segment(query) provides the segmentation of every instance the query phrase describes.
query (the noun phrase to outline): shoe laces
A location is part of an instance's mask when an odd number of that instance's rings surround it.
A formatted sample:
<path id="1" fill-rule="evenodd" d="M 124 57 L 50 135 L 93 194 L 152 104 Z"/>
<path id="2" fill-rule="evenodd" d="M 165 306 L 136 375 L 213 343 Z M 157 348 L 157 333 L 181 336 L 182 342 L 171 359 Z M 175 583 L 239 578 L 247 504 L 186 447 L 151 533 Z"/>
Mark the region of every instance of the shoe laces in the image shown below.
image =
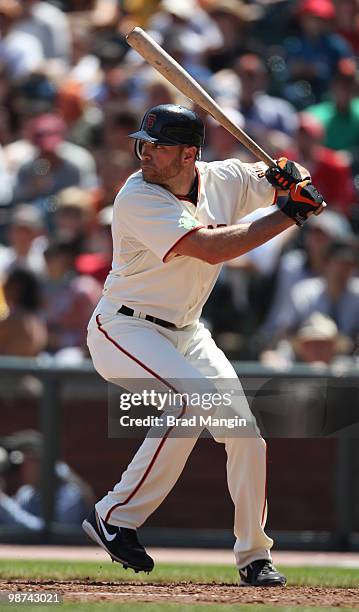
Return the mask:
<path id="1" fill-rule="evenodd" d="M 259 560 L 252 563 L 252 565 L 256 567 L 256 570 L 258 567 L 258 573 L 268 574 L 269 573 L 273 571 L 275 571 L 274 567 L 271 561 L 267 560 Z"/>

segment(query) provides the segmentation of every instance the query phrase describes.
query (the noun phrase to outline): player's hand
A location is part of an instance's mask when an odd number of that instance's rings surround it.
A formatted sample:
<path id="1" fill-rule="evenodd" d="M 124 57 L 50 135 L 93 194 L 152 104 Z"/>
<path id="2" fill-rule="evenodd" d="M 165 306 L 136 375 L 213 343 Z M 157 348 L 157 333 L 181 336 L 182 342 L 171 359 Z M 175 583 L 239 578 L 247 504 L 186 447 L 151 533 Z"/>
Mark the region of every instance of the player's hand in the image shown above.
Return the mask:
<path id="1" fill-rule="evenodd" d="M 294 220 L 298 226 L 302 226 L 311 214 L 319 215 L 327 205 L 322 196 L 315 187 L 309 180 L 304 180 L 299 183 L 292 185 L 288 198 L 285 204 L 280 207 L 282 212 Z"/>
<path id="2" fill-rule="evenodd" d="M 303 176 L 300 169 L 293 161 L 289 160 L 285 157 L 280 157 L 277 161 L 276 165 L 268 168 L 264 174 L 271 185 L 280 190 L 289 190 L 293 186 L 303 180 L 309 179 L 309 176 Z"/>

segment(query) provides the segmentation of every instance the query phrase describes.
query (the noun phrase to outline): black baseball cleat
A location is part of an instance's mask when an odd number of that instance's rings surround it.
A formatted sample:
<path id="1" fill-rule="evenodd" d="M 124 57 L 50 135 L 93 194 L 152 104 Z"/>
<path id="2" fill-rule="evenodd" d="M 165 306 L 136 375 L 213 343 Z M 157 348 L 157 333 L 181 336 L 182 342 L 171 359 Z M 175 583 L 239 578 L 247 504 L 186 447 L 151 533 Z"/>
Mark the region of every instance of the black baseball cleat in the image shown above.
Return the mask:
<path id="1" fill-rule="evenodd" d="M 95 509 L 94 509 L 83 522 L 82 527 L 88 537 L 102 547 L 109 554 L 113 561 L 121 563 L 125 569 L 129 568 L 133 569 L 136 573 L 140 571 L 151 572 L 154 566 L 154 561 L 146 552 L 144 547 L 138 540 L 136 530 L 121 527 L 117 527 L 104 522 Z"/>
<path id="2" fill-rule="evenodd" d="M 279 573 L 277 569 L 273 566 L 272 562 L 266 559 L 259 559 L 261 560 L 256 560 L 239 570 L 240 577 L 241 579 L 240 586 L 261 586 L 265 587 L 276 586 L 286 586 L 286 580 L 285 576 Z"/>

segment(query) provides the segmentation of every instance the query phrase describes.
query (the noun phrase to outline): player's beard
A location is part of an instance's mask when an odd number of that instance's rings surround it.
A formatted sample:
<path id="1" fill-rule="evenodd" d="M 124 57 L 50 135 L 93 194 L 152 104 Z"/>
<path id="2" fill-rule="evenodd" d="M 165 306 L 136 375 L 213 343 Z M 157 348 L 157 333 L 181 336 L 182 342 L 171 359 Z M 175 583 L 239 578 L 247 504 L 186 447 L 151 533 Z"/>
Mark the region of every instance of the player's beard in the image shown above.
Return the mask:
<path id="1" fill-rule="evenodd" d="M 181 160 L 181 151 L 179 151 L 178 156 L 174 159 L 165 167 L 159 168 L 150 163 L 143 162 L 143 168 L 141 164 L 143 178 L 146 182 L 154 184 L 158 184 L 164 186 L 168 185 L 168 181 L 176 177 L 181 172 L 183 168 Z"/>

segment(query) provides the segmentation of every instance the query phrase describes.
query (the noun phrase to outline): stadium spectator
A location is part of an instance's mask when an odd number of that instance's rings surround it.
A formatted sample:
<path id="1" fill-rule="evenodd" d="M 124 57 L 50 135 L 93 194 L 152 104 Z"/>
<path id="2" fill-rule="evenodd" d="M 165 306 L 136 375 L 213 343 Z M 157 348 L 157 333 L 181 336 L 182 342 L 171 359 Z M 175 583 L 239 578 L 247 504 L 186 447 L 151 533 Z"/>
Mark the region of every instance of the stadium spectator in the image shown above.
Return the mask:
<path id="1" fill-rule="evenodd" d="M 208 64 L 213 74 L 223 69 L 231 68 L 234 61 L 240 56 L 246 53 L 253 52 L 260 52 L 262 48 L 260 40 L 253 35 L 253 25 L 262 15 L 261 7 L 252 3 L 247 3 L 242 0 L 213 0 L 208 3 L 208 11 L 220 30 L 222 37 L 222 43 L 219 48 L 213 50 L 208 53 Z"/>
<path id="2" fill-rule="evenodd" d="M 80 254 L 76 259 L 76 269 L 79 274 L 92 276 L 103 286 L 108 273 L 111 268 L 113 251 L 111 227 L 113 210 L 113 206 L 107 206 L 97 213 L 97 224 L 94 229 L 92 237 L 92 252 Z"/>
<path id="3" fill-rule="evenodd" d="M 40 432 L 33 430 L 22 430 L 2 439 L 11 452 L 16 451 L 22 455 L 22 461 L 18 464 L 19 477 L 21 484 L 14 497 L 15 501 L 19 504 L 22 509 L 34 516 L 42 517 L 42 510 L 40 490 L 41 461 L 43 454 L 43 438 Z M 55 467 L 56 486 L 54 515 L 54 519 L 57 523 L 79 525 L 93 503 L 94 497 L 90 486 L 63 461 L 57 461 Z"/>
<path id="4" fill-rule="evenodd" d="M 354 179 L 352 171 L 350 156 L 343 151 L 336 151 L 322 145 L 325 135 L 324 128 L 318 119 L 308 113 L 302 112 L 299 116 L 299 124 L 294 147 L 284 153 L 292 159 L 296 160 L 309 170 L 314 184 L 316 185 L 331 208 L 349 217 L 356 199 L 356 195 L 354 187 Z"/>
<path id="5" fill-rule="evenodd" d="M 41 289 L 39 281 L 31 271 L 15 267 L 9 274 L 3 286 L 4 295 L 8 309 L 8 313 L 0 322 L 0 354 L 25 357 L 36 357 L 46 348 L 47 334 L 46 326 L 40 315 L 41 301 Z"/>
<path id="6" fill-rule="evenodd" d="M 33 515 L 22 508 L 19 503 L 7 494 L 6 482 L 8 474 L 14 467 L 18 468 L 19 451 L 10 452 L 4 447 L 0 445 L 0 525 L 4 525 L 23 528 L 27 530 L 35 531 L 39 531 L 44 528 L 44 523 L 42 519 Z M 15 457 L 16 463 L 12 457 Z"/>
<path id="7" fill-rule="evenodd" d="M 100 67 L 100 63 L 99 59 L 94 53 L 95 33 L 91 23 L 88 19 L 79 17 L 77 20 L 71 19 L 72 44 L 71 51 L 71 61 L 70 70 L 68 76 L 70 80 L 80 84 L 87 88 L 94 85 L 97 79 Z"/>
<path id="8" fill-rule="evenodd" d="M 62 11 L 52 4 L 46 1 L 32 0 L 22 0 L 23 13 L 20 20 L 15 25 L 16 31 L 23 32 L 32 36 L 38 40 L 41 45 L 43 54 L 46 60 L 59 60 L 63 63 L 62 68 L 64 68 L 68 65 L 70 57 L 71 41 L 70 29 L 66 15 Z"/>
<path id="9" fill-rule="evenodd" d="M 128 130 L 131 130 L 136 124 L 136 120 L 138 123 L 138 115 L 130 108 L 126 106 L 120 109 L 116 104 L 107 106 L 107 112 L 103 126 L 103 148 L 101 152 L 103 155 L 108 148 L 113 155 L 113 153 L 120 150 L 128 154 L 133 154 L 133 144 L 128 137 Z"/>
<path id="10" fill-rule="evenodd" d="M 199 7 L 197 0 L 164 0 L 159 5 L 158 10 L 149 21 L 148 29 L 152 35 L 163 47 L 169 53 L 193 76 L 202 83 L 206 83 L 211 76 L 211 72 L 208 68 L 206 60 L 206 51 L 213 46 L 220 44 L 221 37 L 217 27 L 206 12 Z M 126 72 L 130 76 L 129 91 L 127 99 L 140 114 L 146 105 L 146 99 L 153 80 L 159 83 L 158 75 L 136 52 L 132 51 L 126 56 L 127 67 Z M 169 86 L 165 92 L 165 100 L 169 95 Z M 176 97 L 181 98 L 177 91 Z"/>
<path id="11" fill-rule="evenodd" d="M 335 28 L 337 33 L 341 35 L 351 46 L 355 56 L 359 56 L 359 5 L 357 0 L 335 0 L 336 10 L 336 24 Z"/>
<path id="12" fill-rule="evenodd" d="M 92 4 L 91 21 L 94 26 L 97 30 L 112 30 L 116 28 L 120 20 L 121 16 L 120 3 L 116 0 L 95 0 Z"/>
<path id="13" fill-rule="evenodd" d="M 349 242 L 335 242 L 329 246 L 326 256 L 327 263 L 322 277 L 311 278 L 297 282 L 291 290 L 286 312 L 282 314 L 282 335 L 291 335 L 300 327 L 309 316 L 315 312 L 319 312 L 332 318 L 336 324 L 340 332 L 352 339 L 355 346 L 357 346 L 359 339 L 359 278 L 354 275 L 358 269 L 358 248 Z"/>
<path id="14" fill-rule="evenodd" d="M 125 21 L 126 27 L 129 24 L 139 25 L 142 27 L 147 27 L 149 20 L 152 16 L 159 8 L 160 0 L 123 0 L 121 3 L 121 7 L 123 14 L 122 21 Z M 97 4 L 101 7 L 107 4 L 114 4 L 112 0 L 97 0 Z"/>
<path id="15" fill-rule="evenodd" d="M 308 222 L 304 236 L 304 249 L 297 248 L 289 250 L 283 254 L 279 262 L 274 284 L 274 293 L 268 303 L 269 307 L 265 320 L 261 329 L 262 342 L 268 346 L 277 339 L 285 326 L 285 322 L 290 306 L 290 297 L 293 289 L 299 282 L 320 277 L 324 274 L 327 264 L 327 253 L 329 248 L 334 242 L 343 241 L 349 241 L 354 237 L 349 223 L 345 217 L 334 211 L 326 210 L 326 214 L 321 216 L 313 216 Z"/>
<path id="16" fill-rule="evenodd" d="M 154 69 L 147 72 L 147 82 L 144 88 L 145 102 L 145 106 L 150 108 L 160 104 L 190 104 L 190 102 L 166 79 Z"/>
<path id="17" fill-rule="evenodd" d="M 148 21 L 159 8 L 160 0 L 123 0 L 119 2 L 116 0 L 95 0 L 91 16 L 91 20 L 98 30 L 105 30 L 114 29 L 118 27 L 129 30 L 136 25 L 143 27 L 148 25 Z M 76 0 L 76 2 L 82 2 L 85 0 Z"/>
<path id="18" fill-rule="evenodd" d="M 50 76 L 40 72 L 35 72 L 15 81 L 11 80 L 9 76 L 5 74 L 9 87 L 4 102 L 8 113 L 9 127 L 11 134 L 11 139 L 7 138 L 3 141 L 7 159 L 9 150 L 11 153 L 9 160 L 9 172 L 14 173 L 20 164 L 24 161 L 31 158 L 32 145 L 28 140 L 28 129 L 31 124 L 31 119 L 39 114 L 51 112 L 54 110 L 58 88 L 56 83 Z"/>
<path id="19" fill-rule="evenodd" d="M 284 90 L 285 97 L 301 110 L 309 104 L 322 101 L 329 87 L 331 77 L 339 61 L 344 58 L 349 58 L 352 54 L 352 50 L 347 41 L 334 32 L 334 27 L 336 11 L 332 0 L 299 0 L 296 6 L 295 15 L 298 28 L 295 35 L 286 37 L 284 41 L 284 51 L 288 72 L 289 81 Z"/>
<path id="20" fill-rule="evenodd" d="M 334 320 L 327 316 L 319 312 L 314 312 L 300 327 L 291 341 L 292 346 L 297 360 L 301 362 L 313 364 L 320 363 L 330 365 L 336 357 L 343 354 L 347 354 L 353 348 L 353 342 L 347 337 L 340 334 L 337 326 Z"/>
<path id="21" fill-rule="evenodd" d="M 246 129 L 253 138 L 267 148 L 275 137 L 277 132 L 290 136 L 294 135 L 297 125 L 297 118 L 295 110 L 287 101 L 267 94 L 268 84 L 268 78 L 265 63 L 257 54 L 244 54 L 234 64 L 234 68 L 240 79 L 241 85 L 239 108 L 246 122 Z"/>
<path id="22" fill-rule="evenodd" d="M 50 215 L 54 209 L 54 197 L 61 190 L 71 186 L 78 186 L 85 189 L 93 189 L 97 187 L 98 181 L 94 159 L 90 153 L 81 147 L 65 141 L 66 126 L 61 118 L 55 114 L 46 113 L 33 119 L 29 126 L 29 141 L 33 148 L 30 161 L 26 161 L 18 168 L 15 179 L 13 202 L 31 202 L 41 208 L 46 215 Z"/>
<path id="23" fill-rule="evenodd" d="M 330 90 L 331 99 L 308 108 L 307 111 L 316 117 L 324 127 L 325 133 L 324 144 L 328 147 L 335 150 L 345 150 L 350 152 L 356 166 L 359 162 L 359 103 L 357 70 L 355 61 L 351 59 L 340 61 L 333 77 Z"/>
<path id="24" fill-rule="evenodd" d="M 76 244 L 76 248 L 78 253 L 86 251 L 86 243 L 90 238 L 91 227 L 94 217 L 94 210 L 93 199 L 91 193 L 83 189 L 76 187 L 68 187 L 58 193 L 56 200 L 56 207 L 54 215 L 54 233 L 58 239 L 70 241 Z"/>
<path id="25" fill-rule="evenodd" d="M 212 96 L 220 106 L 230 107 L 237 109 L 239 108 L 239 104 L 241 88 L 240 79 L 233 69 L 223 69 L 212 75 L 208 83 L 208 90 Z"/>
<path id="26" fill-rule="evenodd" d="M 158 12 L 153 15 L 148 24 L 148 28 L 161 37 L 162 43 L 166 50 L 180 52 L 182 56 L 182 65 L 197 78 L 201 78 L 206 71 L 209 75 L 213 70 L 208 70 L 203 61 L 205 55 L 213 49 L 218 49 L 224 42 L 221 32 L 212 16 L 202 9 L 198 0 L 161 0 Z"/>
<path id="27" fill-rule="evenodd" d="M 300 326 L 294 335 L 287 340 L 280 342 L 276 350 L 272 350 L 264 351 L 261 355 L 261 361 L 264 365 L 278 369 L 287 369 L 292 363 L 297 362 L 309 364 L 314 366 L 321 365 L 329 365 L 335 363 L 340 363 L 341 357 L 349 354 L 353 347 L 353 342 L 347 337 L 339 333 L 338 327 L 333 319 L 319 312 L 313 312 Z M 348 364 L 348 359 L 345 359 L 345 363 Z"/>
<path id="28" fill-rule="evenodd" d="M 222 272 L 222 279 L 231 287 L 232 298 L 237 311 L 240 315 L 240 326 L 248 351 L 248 357 L 254 358 L 257 352 L 256 341 L 256 330 L 263 322 L 268 313 L 269 308 L 272 301 L 276 284 L 277 271 L 281 264 L 281 259 L 283 252 L 295 239 L 297 235 L 297 227 L 292 227 L 264 244 L 250 251 L 247 254 L 226 263 Z M 272 212 L 272 207 L 264 209 L 258 209 L 240 220 L 245 223 L 253 221 Z M 238 316 L 235 325 L 239 328 Z"/>
<path id="29" fill-rule="evenodd" d="M 99 75 L 95 83 L 88 91 L 88 98 L 102 109 L 108 104 L 114 102 L 127 104 L 133 88 L 133 83 L 126 68 L 125 58 L 128 51 L 128 46 L 125 42 L 124 38 L 115 37 L 111 38 L 100 39 L 95 45 L 94 52 L 100 63 L 100 68 Z"/>
<path id="30" fill-rule="evenodd" d="M 15 80 L 30 74 L 43 69 L 45 65 L 45 57 L 41 43 L 36 35 L 18 29 L 25 11 L 23 4 L 16 0 L 0 0 L 0 60 L 5 66 L 12 80 Z"/>
<path id="31" fill-rule="evenodd" d="M 133 144 L 127 135 L 137 128 L 138 122 L 137 114 L 129 109 L 118 110 L 117 105 L 108 105 L 104 119 L 101 143 L 95 150 L 95 155 L 97 167 L 102 180 L 103 196 L 105 204 L 113 201 L 115 196 L 130 174 L 138 170 L 138 163 L 133 153 Z"/>
<path id="32" fill-rule="evenodd" d="M 0 280 L 4 279 L 11 269 L 15 267 L 23 267 L 29 269 L 37 275 L 41 275 L 44 273 L 45 265 L 43 254 L 47 241 L 44 231 L 44 225 L 40 211 L 33 206 L 28 204 L 19 204 L 13 210 L 8 228 L 7 235 L 9 246 L 0 246 Z"/>
<path id="33" fill-rule="evenodd" d="M 112 260 L 113 247 L 112 240 L 112 229 L 111 231 L 113 212 L 113 206 L 111 205 L 102 209 L 97 215 L 98 226 L 97 227 L 97 238 L 95 238 L 98 246 L 97 251 L 106 255 L 108 262 Z"/>
<path id="34" fill-rule="evenodd" d="M 277 69 L 281 70 L 283 66 L 281 62 L 277 65 L 278 55 L 271 56 L 272 53 L 276 54 L 278 50 L 283 44 L 283 40 L 289 31 L 292 18 L 293 9 L 299 0 L 254 0 L 250 0 L 249 5 L 253 4 L 260 7 L 262 14 L 255 26 L 255 31 L 256 37 L 260 40 L 265 53 L 269 60 L 272 58 Z"/>
<path id="35" fill-rule="evenodd" d="M 221 160 L 238 157 L 244 161 L 249 156 L 246 149 L 242 148 L 238 140 L 214 119 L 208 115 L 205 122 L 206 132 L 206 146 L 202 156 L 205 161 Z M 229 118 L 241 128 L 245 130 L 245 122 L 243 117 L 240 112 L 232 108 L 222 108 Z"/>
<path id="36" fill-rule="evenodd" d="M 73 187 L 60 192 L 57 199 L 57 206 L 55 214 L 55 236 L 59 239 L 71 242 L 77 254 L 75 261 L 75 269 L 81 275 L 88 275 L 94 277 L 102 285 L 111 266 L 112 258 L 112 241 L 111 232 L 112 206 L 105 207 L 96 216 L 92 194 L 86 191 Z"/>
<path id="37" fill-rule="evenodd" d="M 72 81 L 66 78 L 58 88 L 56 104 L 58 113 L 61 115 L 69 129 L 72 140 L 74 137 L 74 130 L 77 124 L 82 120 L 86 110 L 86 104 L 83 93 L 83 89 L 81 85 L 75 81 Z"/>
<path id="38" fill-rule="evenodd" d="M 58 241 L 51 242 L 45 252 L 47 271 L 47 278 L 44 284 L 44 296 L 43 315 L 47 323 L 49 335 L 47 347 L 48 352 L 55 353 L 71 348 L 76 349 L 73 353 L 81 357 L 86 346 L 86 330 L 88 321 L 101 294 L 100 286 L 93 277 L 77 275 L 75 268 L 75 261 L 77 253 L 76 246 L 72 242 Z"/>

